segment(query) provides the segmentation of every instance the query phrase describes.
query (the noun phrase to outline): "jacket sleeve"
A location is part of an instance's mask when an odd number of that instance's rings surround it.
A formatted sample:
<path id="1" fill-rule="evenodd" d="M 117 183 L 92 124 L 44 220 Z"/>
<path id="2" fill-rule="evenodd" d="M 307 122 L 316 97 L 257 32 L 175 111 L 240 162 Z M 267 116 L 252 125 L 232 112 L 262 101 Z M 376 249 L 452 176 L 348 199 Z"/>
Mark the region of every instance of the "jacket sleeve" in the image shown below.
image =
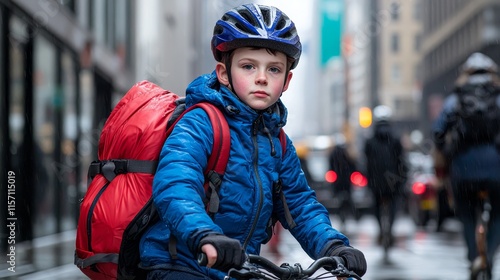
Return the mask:
<path id="1" fill-rule="evenodd" d="M 441 150 L 445 143 L 445 137 L 448 130 L 457 122 L 458 118 L 459 100 L 457 94 L 453 94 L 448 97 L 444 100 L 443 108 L 436 120 L 433 124 L 432 129 L 432 134 L 433 140 L 437 148 Z"/>
<path id="2" fill-rule="evenodd" d="M 345 245 L 349 245 L 348 238 L 332 227 L 328 212 L 324 206 L 318 202 L 315 193 L 309 186 L 301 169 L 300 162 L 291 140 L 287 136 L 287 148 L 283 159 L 280 177 L 282 184 L 282 189 L 289 209 L 296 226 L 292 228 L 286 222 L 283 206 L 277 207 L 280 222 L 289 230 L 305 251 L 311 258 L 316 259 L 322 256 L 325 252 L 330 243 L 334 240 L 341 240 Z"/>
<path id="3" fill-rule="evenodd" d="M 153 181 L 153 198 L 161 219 L 164 223 L 178 239 L 187 244 L 192 253 L 197 252 L 200 239 L 211 233 L 222 233 L 221 229 L 213 223 L 211 219 L 206 213 L 203 200 L 205 194 L 203 186 L 204 182 L 204 170 L 207 165 L 208 157 L 211 152 L 213 133 L 209 118 L 202 109 L 194 109 L 183 116 L 178 122 L 170 135 L 165 142 L 160 155 L 158 168 Z"/>

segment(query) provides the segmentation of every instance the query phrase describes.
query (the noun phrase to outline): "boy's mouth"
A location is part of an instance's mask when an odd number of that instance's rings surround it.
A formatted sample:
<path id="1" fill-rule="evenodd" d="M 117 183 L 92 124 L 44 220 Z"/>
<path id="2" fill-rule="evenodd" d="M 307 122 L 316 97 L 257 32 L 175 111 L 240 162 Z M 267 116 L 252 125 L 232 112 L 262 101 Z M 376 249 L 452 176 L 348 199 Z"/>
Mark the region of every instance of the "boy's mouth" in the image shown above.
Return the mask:
<path id="1" fill-rule="evenodd" d="M 269 95 L 264 91 L 254 91 L 253 94 L 258 97 L 266 97 Z"/>

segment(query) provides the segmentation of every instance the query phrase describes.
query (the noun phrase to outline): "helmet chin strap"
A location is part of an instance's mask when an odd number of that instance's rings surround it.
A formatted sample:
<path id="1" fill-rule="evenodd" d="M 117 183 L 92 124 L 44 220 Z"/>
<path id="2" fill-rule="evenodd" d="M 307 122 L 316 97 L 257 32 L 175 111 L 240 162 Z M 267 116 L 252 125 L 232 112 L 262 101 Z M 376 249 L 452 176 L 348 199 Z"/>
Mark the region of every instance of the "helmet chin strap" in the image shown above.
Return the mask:
<path id="1" fill-rule="evenodd" d="M 233 91 L 234 93 L 233 88 L 234 88 L 232 82 L 231 67 L 231 63 L 230 61 L 226 61 L 225 64 L 227 74 L 228 78 L 229 85 L 232 92 Z"/>

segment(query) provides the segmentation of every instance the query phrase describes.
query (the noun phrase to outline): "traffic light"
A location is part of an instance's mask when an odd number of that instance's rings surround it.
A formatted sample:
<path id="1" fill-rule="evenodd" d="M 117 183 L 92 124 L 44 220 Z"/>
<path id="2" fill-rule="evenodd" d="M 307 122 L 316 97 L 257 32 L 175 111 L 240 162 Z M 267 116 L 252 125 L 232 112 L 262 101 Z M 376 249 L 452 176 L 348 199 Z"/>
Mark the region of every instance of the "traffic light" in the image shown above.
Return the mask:
<path id="1" fill-rule="evenodd" d="M 370 108 L 368 107 L 361 107 L 359 110 L 359 123 L 362 128 L 367 128 L 371 126 L 372 122 L 372 112 Z"/>

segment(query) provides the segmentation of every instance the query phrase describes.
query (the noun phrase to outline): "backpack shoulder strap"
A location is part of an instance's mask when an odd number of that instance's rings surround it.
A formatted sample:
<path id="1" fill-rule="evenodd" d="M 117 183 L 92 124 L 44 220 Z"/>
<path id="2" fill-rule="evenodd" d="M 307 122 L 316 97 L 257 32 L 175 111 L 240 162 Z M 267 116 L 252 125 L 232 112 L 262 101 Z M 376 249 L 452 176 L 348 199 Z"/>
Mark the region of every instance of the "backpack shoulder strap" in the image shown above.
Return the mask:
<path id="1" fill-rule="evenodd" d="M 282 150 L 282 159 L 285 156 L 287 143 L 286 134 L 283 128 L 281 128 L 279 134 L 279 138 Z"/>
<path id="2" fill-rule="evenodd" d="M 212 170 L 221 175 L 223 175 L 225 171 L 229 156 L 230 146 L 230 132 L 228 124 L 222 112 L 214 105 L 207 102 L 201 102 L 187 108 L 177 117 L 175 122 L 169 125 L 167 132 L 168 136 L 175 126 L 175 123 L 186 113 L 196 108 L 201 108 L 206 112 L 211 122 L 214 134 L 212 152 L 208 160 L 208 164 L 204 174 L 207 175 Z"/>
<path id="3" fill-rule="evenodd" d="M 228 161 L 230 149 L 230 129 L 225 117 L 221 111 L 215 106 L 207 102 L 203 102 L 192 106 L 189 110 L 196 108 L 201 108 L 205 110 L 210 119 L 213 128 L 214 136 L 213 143 L 212 152 L 208 160 L 207 170 L 204 172 L 207 176 L 211 169 L 221 176 L 225 173 L 226 166 Z"/>
<path id="4" fill-rule="evenodd" d="M 205 178 L 205 182 L 204 187 L 208 202 L 207 203 L 207 211 L 211 217 L 218 211 L 219 205 L 219 198 L 218 194 L 222 181 L 222 176 L 224 175 L 229 157 L 230 149 L 230 129 L 224 114 L 213 104 L 206 102 L 200 102 L 185 109 L 172 125 L 167 129 L 167 136 L 171 133 L 175 123 L 186 113 L 196 108 L 200 108 L 204 110 L 209 117 L 213 130 L 213 145 L 211 153 L 208 160 L 207 166 L 204 172 Z"/>

